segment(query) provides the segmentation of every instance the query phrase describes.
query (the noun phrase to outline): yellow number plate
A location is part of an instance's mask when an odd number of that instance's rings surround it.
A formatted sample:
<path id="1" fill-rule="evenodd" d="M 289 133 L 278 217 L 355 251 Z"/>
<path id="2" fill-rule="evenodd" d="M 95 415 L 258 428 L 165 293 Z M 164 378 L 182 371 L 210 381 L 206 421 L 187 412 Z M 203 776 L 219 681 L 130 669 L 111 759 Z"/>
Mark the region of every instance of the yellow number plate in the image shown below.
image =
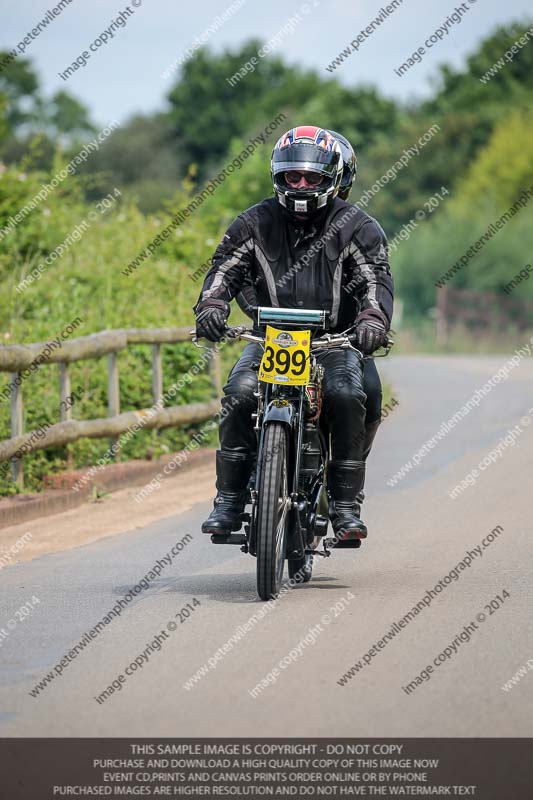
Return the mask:
<path id="1" fill-rule="evenodd" d="M 310 362 L 310 344 L 311 334 L 310 330 L 296 331 L 282 331 L 267 325 L 266 334 L 265 349 L 259 369 L 259 379 L 264 382 L 287 385 L 305 385 L 309 382 Z"/>

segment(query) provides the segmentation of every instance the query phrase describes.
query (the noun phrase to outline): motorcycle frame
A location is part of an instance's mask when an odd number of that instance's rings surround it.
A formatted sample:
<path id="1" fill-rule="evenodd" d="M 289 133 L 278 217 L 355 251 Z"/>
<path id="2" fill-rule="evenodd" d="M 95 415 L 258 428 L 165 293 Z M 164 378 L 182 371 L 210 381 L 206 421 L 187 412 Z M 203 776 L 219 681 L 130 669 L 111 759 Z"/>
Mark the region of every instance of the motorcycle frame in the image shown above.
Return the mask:
<path id="1" fill-rule="evenodd" d="M 286 426 L 288 432 L 287 467 L 289 479 L 289 495 L 292 502 L 288 520 L 293 522 L 289 527 L 285 551 L 286 559 L 288 552 L 295 559 L 304 557 L 314 536 L 310 536 L 309 527 L 303 530 L 301 517 L 303 513 L 310 513 L 314 497 L 313 493 L 318 494 L 323 484 L 323 477 L 327 460 L 327 452 L 319 432 L 323 462 L 316 475 L 309 495 L 300 488 L 300 473 L 304 427 L 304 408 L 306 385 L 288 387 L 281 385 L 261 382 L 258 378 L 258 408 L 254 416 L 256 421 L 255 428 L 258 438 L 256 467 L 254 485 L 250 490 L 252 503 L 249 526 L 245 526 L 247 537 L 247 549 L 252 555 L 256 555 L 256 526 L 257 488 L 260 483 L 261 465 L 264 461 L 263 452 L 265 432 L 268 425 L 274 422 L 279 422 Z M 311 353 L 311 371 L 316 366 L 316 357 Z M 313 423 L 320 432 L 320 425 L 318 417 Z"/>

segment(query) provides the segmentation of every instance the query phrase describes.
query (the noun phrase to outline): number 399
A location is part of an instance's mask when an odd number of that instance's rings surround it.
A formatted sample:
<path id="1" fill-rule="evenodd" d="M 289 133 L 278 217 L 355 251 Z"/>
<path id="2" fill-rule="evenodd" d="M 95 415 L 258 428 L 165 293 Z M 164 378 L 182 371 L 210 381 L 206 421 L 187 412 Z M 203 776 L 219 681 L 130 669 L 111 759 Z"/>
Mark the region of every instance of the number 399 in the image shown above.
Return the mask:
<path id="1" fill-rule="evenodd" d="M 271 346 L 266 346 L 265 353 L 264 368 L 270 372 L 276 371 L 281 374 L 285 374 L 290 371 L 295 376 L 302 375 L 305 369 L 306 363 L 306 354 L 304 350 L 298 349 L 291 351 L 284 349 L 279 349 L 275 351 Z"/>

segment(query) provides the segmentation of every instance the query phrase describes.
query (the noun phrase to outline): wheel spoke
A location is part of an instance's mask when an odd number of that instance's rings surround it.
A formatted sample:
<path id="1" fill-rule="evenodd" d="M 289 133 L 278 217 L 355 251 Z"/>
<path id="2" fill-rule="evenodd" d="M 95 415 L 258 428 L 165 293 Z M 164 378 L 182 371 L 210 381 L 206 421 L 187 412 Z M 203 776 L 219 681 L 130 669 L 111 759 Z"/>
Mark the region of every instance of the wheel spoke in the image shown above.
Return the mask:
<path id="1" fill-rule="evenodd" d="M 287 498 L 283 504 L 283 508 L 280 519 L 277 526 L 276 533 L 276 554 L 279 559 L 281 552 L 281 547 L 284 539 L 283 532 L 288 511 L 288 507 L 291 499 Z"/>
<path id="2" fill-rule="evenodd" d="M 290 502 L 288 495 L 287 476 L 286 462 L 284 462 L 282 469 L 282 477 L 280 490 L 282 495 L 278 503 L 278 523 L 276 529 L 276 574 L 278 584 L 281 580 L 283 571 L 285 554 L 282 552 L 285 539 L 284 533 L 286 528 L 286 519 Z"/>

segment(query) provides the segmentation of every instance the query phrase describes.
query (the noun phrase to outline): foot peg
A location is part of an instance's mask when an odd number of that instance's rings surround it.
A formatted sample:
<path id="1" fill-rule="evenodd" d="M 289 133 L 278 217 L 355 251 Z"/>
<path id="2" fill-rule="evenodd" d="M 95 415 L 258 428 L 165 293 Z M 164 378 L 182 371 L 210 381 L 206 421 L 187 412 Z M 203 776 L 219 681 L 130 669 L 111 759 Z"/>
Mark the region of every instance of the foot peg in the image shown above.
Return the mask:
<path id="1" fill-rule="evenodd" d="M 215 544 L 220 544 L 245 545 L 247 540 L 245 534 L 228 534 L 211 534 L 211 542 Z"/>
<path id="2" fill-rule="evenodd" d="M 360 539 L 342 539 L 338 540 L 335 538 L 330 539 L 325 539 L 324 542 L 325 547 L 328 547 L 332 549 L 357 549 L 361 546 L 362 540 Z"/>

